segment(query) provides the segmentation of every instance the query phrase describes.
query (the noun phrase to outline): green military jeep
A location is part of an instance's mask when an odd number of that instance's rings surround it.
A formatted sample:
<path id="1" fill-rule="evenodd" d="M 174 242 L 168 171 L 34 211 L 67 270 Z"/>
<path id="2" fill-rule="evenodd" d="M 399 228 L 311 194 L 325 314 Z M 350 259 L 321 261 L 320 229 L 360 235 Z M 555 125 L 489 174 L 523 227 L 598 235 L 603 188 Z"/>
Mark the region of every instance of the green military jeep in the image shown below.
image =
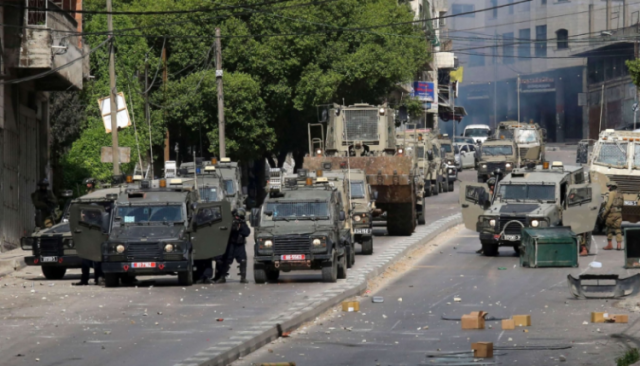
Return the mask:
<path id="1" fill-rule="evenodd" d="M 515 168 L 519 166 L 520 162 L 517 146 L 512 140 L 500 139 L 489 139 L 484 142 L 479 150 L 480 157 L 477 169 L 477 181 L 483 183 L 493 176 L 497 176 L 498 180 L 511 172 Z"/>

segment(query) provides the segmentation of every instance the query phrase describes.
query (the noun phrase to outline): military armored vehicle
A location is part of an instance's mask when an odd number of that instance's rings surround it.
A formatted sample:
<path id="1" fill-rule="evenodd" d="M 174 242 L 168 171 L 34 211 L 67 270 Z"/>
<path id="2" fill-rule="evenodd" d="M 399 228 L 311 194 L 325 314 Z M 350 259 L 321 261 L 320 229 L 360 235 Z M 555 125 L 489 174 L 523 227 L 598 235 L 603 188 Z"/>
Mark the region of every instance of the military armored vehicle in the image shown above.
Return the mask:
<path id="1" fill-rule="evenodd" d="M 622 220 L 637 223 L 640 219 L 640 132 L 607 130 L 601 132 L 598 140 L 594 145 L 593 150 L 588 159 L 589 176 L 591 181 L 599 186 L 603 194 L 608 191 L 606 183 L 614 180 L 618 185 L 618 192 L 624 195 L 624 205 L 622 209 Z"/>
<path id="2" fill-rule="evenodd" d="M 244 206 L 245 197 L 242 192 L 241 188 L 241 181 L 240 168 L 236 162 L 232 162 L 227 158 L 223 158 L 221 162 L 214 158 L 209 161 L 201 158 L 196 158 L 196 162 L 190 162 L 182 163 L 178 172 L 185 185 L 192 185 L 197 183 L 201 200 L 206 202 L 213 201 L 219 201 L 224 199 L 230 202 L 232 210 Z"/>
<path id="3" fill-rule="evenodd" d="M 580 236 L 580 242 L 590 248 L 591 233 L 595 225 L 602 200 L 598 184 L 585 183 L 583 167 L 565 166 L 560 162 L 546 163 L 537 166 L 530 164 L 524 168 L 516 168 L 496 185 L 496 192 L 491 192 L 486 183 L 461 183 L 459 201 L 462 207 L 463 220 L 467 229 L 479 232 L 484 255 L 491 256 L 497 255 L 499 246 L 512 246 L 518 253 L 520 244 L 522 228 L 539 228 L 561 226 L 571 227 L 572 231 Z"/>
<path id="4" fill-rule="evenodd" d="M 325 177 L 310 177 L 305 169 L 300 169 L 296 177 L 285 177 L 280 187 L 271 186 L 268 195 L 261 208 L 253 209 L 251 219 L 255 237 L 254 274 L 255 282 L 259 284 L 278 280 L 281 271 L 288 272 L 294 270 L 321 270 L 323 282 L 335 282 L 338 278 L 342 279 L 346 278 L 350 252 L 353 247 L 350 228 L 346 223 L 345 201 L 338 188 Z"/>
<path id="5" fill-rule="evenodd" d="M 404 125 L 396 133 L 396 146 L 397 150 L 402 150 L 404 155 L 411 157 L 414 174 L 414 185 L 416 197 L 416 209 L 417 221 L 419 225 L 425 224 L 425 217 L 426 205 L 424 197 L 426 197 L 425 186 L 426 188 L 426 172 L 425 165 L 427 167 L 425 151 L 425 144 L 424 136 L 429 132 L 425 130 L 418 130 L 413 126 Z M 429 183 L 429 194 L 432 190 L 431 186 Z"/>
<path id="6" fill-rule="evenodd" d="M 232 202 L 232 206 L 237 207 L 243 207 L 245 202 L 246 196 L 242 190 L 242 182 L 241 169 L 237 162 L 233 162 L 228 158 L 220 158 L 215 165 L 216 169 L 221 175 L 225 190 L 226 199 Z"/>
<path id="7" fill-rule="evenodd" d="M 364 171 L 367 176 L 367 181 L 377 195 L 376 206 L 387 213 L 387 228 L 390 235 L 411 235 L 416 225 L 416 208 L 415 169 L 412 163 L 412 157 L 406 155 L 404 149 L 396 147 L 394 112 L 385 105 L 377 106 L 366 104 L 356 104 L 351 106 L 334 105 L 320 110 L 320 124 L 309 124 L 309 148 L 312 153 L 304 158 L 303 167 L 309 171 L 322 170 L 323 164 L 328 163 L 335 167 L 348 159 L 350 168 Z M 321 137 L 312 137 L 311 127 L 320 129 Z M 325 140 L 324 131 L 325 121 L 327 125 L 327 134 Z"/>
<path id="8" fill-rule="evenodd" d="M 21 249 L 31 251 L 32 255 L 24 258 L 26 264 L 30 266 L 40 266 L 43 274 L 48 279 L 59 279 L 63 278 L 69 268 L 81 268 L 82 259 L 78 257 L 75 249 L 68 222 L 69 214 L 69 207 L 72 195 L 72 191 L 64 191 L 62 195 L 66 200 L 60 221 L 50 228 L 39 229 L 30 235 L 21 238 Z"/>
<path id="9" fill-rule="evenodd" d="M 194 186 L 183 186 L 182 179 L 175 178 L 168 180 L 150 181 L 142 180 L 139 187 L 127 187 L 111 188 L 104 197 L 87 196 L 74 200 L 70 208 L 70 226 L 78 257 L 102 263 L 106 287 L 116 287 L 123 276 L 159 275 L 178 275 L 179 285 L 190 286 L 193 282 L 193 260 L 210 259 L 225 252 L 230 232 L 229 228 L 232 221 L 230 205 L 228 201 L 210 202 L 198 202 L 198 193 Z"/>
<path id="10" fill-rule="evenodd" d="M 530 123 L 525 123 L 514 121 L 501 121 L 495 131 L 495 139 L 513 140 L 516 144 L 518 148 L 518 154 L 523 164 L 527 162 L 533 162 L 540 164 L 545 161 L 545 151 L 546 147 L 545 138 L 546 132 L 538 124 Z"/>
<path id="11" fill-rule="evenodd" d="M 443 192 L 446 180 L 446 166 L 443 148 L 437 135 L 430 133 L 426 138 L 428 142 L 426 146 L 426 153 L 428 164 L 428 169 L 425 173 L 425 196 L 429 197 Z"/>
<path id="12" fill-rule="evenodd" d="M 512 140 L 502 139 L 488 139 L 480 148 L 480 160 L 477 171 L 477 181 L 483 183 L 487 182 L 490 177 L 495 176 L 498 181 L 514 169 L 520 165 L 517 146 Z"/>
<path id="13" fill-rule="evenodd" d="M 438 140 L 441 146 L 441 153 L 444 166 L 443 169 L 443 177 L 444 181 L 443 186 L 443 192 L 454 192 L 454 183 L 457 179 L 457 170 L 455 162 L 455 153 L 452 142 L 447 134 L 439 136 Z"/>

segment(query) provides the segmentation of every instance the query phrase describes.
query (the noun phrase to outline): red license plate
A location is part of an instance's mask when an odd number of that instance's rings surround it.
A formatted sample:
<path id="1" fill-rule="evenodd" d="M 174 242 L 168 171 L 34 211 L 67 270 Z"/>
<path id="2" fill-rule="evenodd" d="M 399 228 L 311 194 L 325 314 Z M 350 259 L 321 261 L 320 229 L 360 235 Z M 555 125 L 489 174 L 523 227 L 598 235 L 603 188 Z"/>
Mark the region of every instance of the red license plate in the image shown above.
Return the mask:
<path id="1" fill-rule="evenodd" d="M 156 263 L 154 262 L 136 262 L 132 263 L 132 265 L 133 268 L 154 268 L 156 267 Z"/>
<path id="2" fill-rule="evenodd" d="M 283 255 L 281 256 L 281 260 L 286 261 L 296 261 L 305 260 L 305 255 L 301 254 L 297 254 L 299 255 Z"/>

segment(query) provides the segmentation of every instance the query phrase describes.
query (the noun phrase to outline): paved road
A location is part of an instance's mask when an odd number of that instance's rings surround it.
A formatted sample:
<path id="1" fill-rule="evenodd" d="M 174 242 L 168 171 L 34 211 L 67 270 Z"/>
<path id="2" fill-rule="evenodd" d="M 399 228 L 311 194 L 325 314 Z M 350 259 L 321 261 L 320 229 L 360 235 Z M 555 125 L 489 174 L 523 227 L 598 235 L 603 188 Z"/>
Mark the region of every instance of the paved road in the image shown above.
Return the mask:
<path id="1" fill-rule="evenodd" d="M 319 273 L 313 272 L 283 274 L 279 285 L 241 285 L 235 272 L 227 285 L 197 285 L 186 288 L 177 285 L 175 277 L 143 278 L 137 287 L 124 287 L 108 289 L 93 286 L 78 288 L 69 285 L 79 279 L 78 270 L 60 281 L 48 281 L 42 278 L 38 269 L 32 266 L 0 280 L 0 333 L 3 337 L 0 346 L 3 365 L 33 365 L 38 357 L 38 365 L 147 365 L 152 362 L 158 365 L 173 365 L 213 345 L 239 336 L 238 331 L 270 318 L 279 311 L 303 298 L 321 293 L 330 285 L 321 283 Z M 457 192 L 442 194 L 428 199 L 433 208 L 428 214 L 427 223 L 457 212 Z M 403 238 L 380 236 L 375 239 L 374 248 L 384 249 Z M 375 252 L 373 256 L 357 256 L 355 270 L 378 259 Z M 475 180 L 475 171 L 464 171 L 461 176 L 466 180 Z"/>

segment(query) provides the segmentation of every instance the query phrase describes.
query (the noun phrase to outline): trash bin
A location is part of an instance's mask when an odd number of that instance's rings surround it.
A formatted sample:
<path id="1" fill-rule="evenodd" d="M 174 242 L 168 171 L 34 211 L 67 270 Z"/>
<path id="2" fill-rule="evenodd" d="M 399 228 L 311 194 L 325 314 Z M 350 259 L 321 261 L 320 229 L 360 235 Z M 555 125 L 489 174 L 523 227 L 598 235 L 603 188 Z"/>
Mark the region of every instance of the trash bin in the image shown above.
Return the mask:
<path id="1" fill-rule="evenodd" d="M 624 236 L 625 258 L 625 268 L 640 268 L 640 227 L 629 227 L 624 229 Z"/>
<path id="2" fill-rule="evenodd" d="M 523 267 L 578 267 L 578 244 L 576 234 L 572 232 L 570 227 L 553 227 L 549 228 L 523 228 L 520 250 L 520 265 Z"/>

